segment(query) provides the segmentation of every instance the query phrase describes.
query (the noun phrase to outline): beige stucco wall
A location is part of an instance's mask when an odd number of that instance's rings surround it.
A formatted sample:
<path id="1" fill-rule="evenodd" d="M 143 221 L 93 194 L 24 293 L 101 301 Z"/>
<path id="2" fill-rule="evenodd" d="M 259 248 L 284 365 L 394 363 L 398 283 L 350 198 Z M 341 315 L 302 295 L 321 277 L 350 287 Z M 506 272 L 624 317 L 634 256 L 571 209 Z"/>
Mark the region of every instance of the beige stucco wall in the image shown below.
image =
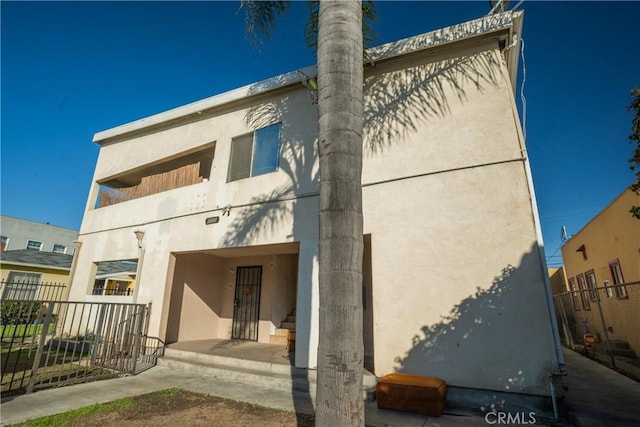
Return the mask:
<path id="1" fill-rule="evenodd" d="M 172 277 L 170 293 L 164 304 L 168 310 L 166 314 L 166 342 L 172 342 L 214 338 L 231 339 L 234 307 L 236 271 L 238 267 L 261 266 L 263 272 L 261 285 L 258 330 L 258 342 L 269 343 L 269 337 L 295 307 L 297 268 L 297 256 L 292 254 L 225 258 L 211 254 L 197 253 L 177 254 Z"/>
<path id="2" fill-rule="evenodd" d="M 555 295 L 566 292 L 568 290 L 567 279 L 565 273 L 564 267 L 555 267 L 547 269 L 549 275 L 551 290 L 553 295 Z"/>
<path id="3" fill-rule="evenodd" d="M 166 341 L 170 343 L 175 341 L 214 338 L 218 337 L 220 328 L 225 290 L 225 283 L 222 276 L 223 260 L 213 256 L 200 254 L 178 256 L 172 282 L 169 308 L 170 312 L 167 327 Z"/>
<path id="4" fill-rule="evenodd" d="M 451 385 L 523 392 L 543 393 L 548 384 L 547 376 L 554 368 L 551 352 L 551 332 L 545 298 L 544 281 L 527 199 L 528 188 L 517 176 L 523 174 L 522 165 L 517 163 L 450 174 L 443 180 L 422 179 L 417 183 L 421 197 L 403 193 L 399 183 L 387 184 L 382 198 L 365 191 L 366 221 L 374 221 L 378 226 L 372 236 L 374 291 L 375 368 L 379 376 L 396 370 L 444 378 Z M 395 233 L 395 226 L 411 231 L 405 234 Z M 509 188 L 500 190 L 500 182 L 510 182 Z M 473 182 L 483 182 L 483 187 L 477 188 Z"/>
<path id="5" fill-rule="evenodd" d="M 368 73 L 365 113 L 367 127 L 363 176 L 364 232 L 371 235 L 371 307 L 368 343 L 377 376 L 398 370 L 444 378 L 450 385 L 548 395 L 548 376 L 556 364 L 543 265 L 540 258 L 524 150 L 506 66 L 494 40 L 414 56 L 409 60 L 377 63 Z M 138 246 L 132 231 L 143 228 L 145 250 L 137 302 L 153 302 L 149 332 L 195 338 L 205 333 L 181 329 L 192 320 L 181 316 L 179 331 L 167 323 L 170 309 L 163 305 L 172 294 L 171 287 L 184 282 L 176 253 L 234 247 L 254 248 L 258 245 L 299 242 L 296 299 L 297 315 L 296 366 L 315 367 L 317 342 L 317 163 L 314 149 L 318 115 L 305 90 L 297 87 L 264 98 L 203 114 L 197 120 L 101 146 L 94 182 L 207 143 L 216 142 L 210 181 L 103 208 L 92 210 L 97 194 L 97 183 L 92 186 L 80 234 L 83 245 L 72 291 L 77 298 L 84 298 L 91 279 L 88 263 L 104 260 L 137 258 Z M 226 184 L 231 138 L 279 120 L 283 120 L 280 171 Z M 281 273 L 265 268 L 261 309 L 260 341 L 274 325 L 270 313 L 282 313 L 273 279 Z M 229 307 L 212 308 L 193 291 L 188 301 L 217 324 L 220 337 L 230 327 Z M 228 292 L 227 273 L 235 260 L 223 260 L 221 292 Z M 218 224 L 205 225 L 206 217 L 220 216 Z M 218 208 L 231 205 L 228 217 Z M 269 265 L 268 259 L 255 259 L 261 265 Z"/>
<path id="6" fill-rule="evenodd" d="M 272 289 L 267 297 L 271 300 L 271 305 L 269 317 L 272 327 L 270 334 L 275 333 L 275 328 L 279 328 L 288 315 L 292 313 L 295 308 L 296 302 L 297 274 L 297 269 L 298 259 L 297 255 L 277 255 L 274 262 L 275 278 Z"/>
<path id="7" fill-rule="evenodd" d="M 403 77 L 427 76 L 422 84 L 426 93 L 435 92 L 435 100 L 424 98 L 428 106 L 414 107 L 404 114 L 417 128 L 396 137 L 396 143 L 368 155 L 363 171 L 365 218 L 365 233 L 372 234 L 374 290 L 375 369 L 378 376 L 396 370 L 445 378 L 450 385 L 545 394 L 548 387 L 548 374 L 555 369 L 552 346 L 552 336 L 545 286 L 524 162 L 518 127 L 502 61 L 496 51 L 473 53 L 473 49 L 461 52 L 462 57 L 411 69 Z M 396 179 L 400 176 L 413 176 L 409 179 L 368 186 L 369 182 Z M 404 78 L 393 71 L 381 79 L 386 83 Z M 423 108 L 423 118 L 415 108 Z M 444 108 L 436 101 L 446 100 Z"/>
<path id="8" fill-rule="evenodd" d="M 618 260 L 626 283 L 640 282 L 640 221 L 632 217 L 629 211 L 632 206 L 640 204 L 640 197 L 629 190 L 626 190 L 576 234 L 562 246 L 562 254 L 567 278 L 576 280 L 577 275 L 593 270 L 599 287 L 603 287 L 604 279 L 614 284 L 609 267 L 611 261 Z M 640 294 L 640 285 L 626 286 L 628 298 L 619 299 L 614 295 L 608 298 L 604 292 L 600 290 L 600 299 L 606 326 L 611 328 L 609 332 L 610 340 L 626 340 L 640 357 L 640 316 L 639 312 Z M 596 302 L 590 301 L 591 310 L 585 310 L 580 296 L 580 311 L 575 312 L 577 323 L 582 324 L 586 320 L 591 331 L 604 339 L 605 335 Z M 576 251 L 582 244 L 586 247 L 587 260 L 583 258 L 582 253 Z M 580 335 L 585 331 L 579 330 Z"/>

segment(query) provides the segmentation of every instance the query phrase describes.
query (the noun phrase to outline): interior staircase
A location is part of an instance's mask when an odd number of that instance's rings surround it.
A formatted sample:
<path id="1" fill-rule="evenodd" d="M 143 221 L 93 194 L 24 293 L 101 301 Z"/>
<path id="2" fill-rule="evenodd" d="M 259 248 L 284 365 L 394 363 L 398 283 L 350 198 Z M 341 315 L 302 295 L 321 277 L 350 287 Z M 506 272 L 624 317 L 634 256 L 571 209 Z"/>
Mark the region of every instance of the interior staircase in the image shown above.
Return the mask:
<path id="1" fill-rule="evenodd" d="M 274 344 L 281 345 L 285 346 L 287 352 L 295 352 L 295 329 L 296 319 L 295 308 L 293 310 L 286 318 L 281 324 L 281 328 L 276 328 L 275 334 L 270 335 L 270 344 Z"/>

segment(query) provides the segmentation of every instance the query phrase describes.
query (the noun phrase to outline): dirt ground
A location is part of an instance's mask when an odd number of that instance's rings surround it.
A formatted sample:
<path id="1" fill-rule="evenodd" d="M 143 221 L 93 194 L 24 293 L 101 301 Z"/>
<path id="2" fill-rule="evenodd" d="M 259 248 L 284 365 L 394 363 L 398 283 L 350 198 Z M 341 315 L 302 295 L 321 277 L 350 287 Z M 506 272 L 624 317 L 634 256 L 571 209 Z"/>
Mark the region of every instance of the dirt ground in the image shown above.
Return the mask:
<path id="1" fill-rule="evenodd" d="M 116 410 L 102 410 L 82 417 L 65 424 L 69 426 L 122 426 L 172 426 L 176 427 L 199 426 L 221 427 L 244 426 L 278 427 L 283 426 L 314 426 L 313 416 L 304 414 L 298 415 L 294 413 L 267 408 L 217 397 L 183 391 L 171 394 L 153 393 L 135 397 L 133 407 Z"/>

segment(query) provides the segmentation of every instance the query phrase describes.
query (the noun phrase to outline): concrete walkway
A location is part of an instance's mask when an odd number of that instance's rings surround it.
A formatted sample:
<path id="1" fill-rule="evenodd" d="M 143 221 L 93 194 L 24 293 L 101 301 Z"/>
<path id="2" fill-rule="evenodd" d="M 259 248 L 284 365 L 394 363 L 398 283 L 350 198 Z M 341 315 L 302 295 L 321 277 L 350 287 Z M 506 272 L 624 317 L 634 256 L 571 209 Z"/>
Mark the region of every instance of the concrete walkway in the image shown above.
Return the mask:
<path id="1" fill-rule="evenodd" d="M 571 350 L 563 349 L 568 374 L 562 381 L 569 388 L 565 393 L 565 401 L 566 407 L 578 427 L 640 427 L 640 383 L 639 383 Z"/>
<path id="2" fill-rule="evenodd" d="M 252 403 L 260 405 L 305 413 L 313 413 L 313 405 L 314 397 L 303 393 L 292 395 L 291 391 L 252 386 L 218 379 L 158 366 L 136 376 L 112 379 L 39 391 L 32 394 L 3 399 L 0 409 L 0 425 L 5 426 L 44 416 L 60 413 L 98 403 L 106 403 L 120 398 L 148 393 L 172 387 L 178 387 L 188 390 Z M 366 404 L 366 426 L 394 427 L 421 427 L 486 426 L 484 418 L 475 414 L 459 413 L 451 413 L 435 418 L 377 409 L 375 402 Z"/>
<path id="3" fill-rule="evenodd" d="M 6 426 L 27 420 L 83 407 L 97 403 L 106 403 L 123 397 L 134 396 L 173 387 L 178 387 L 189 390 L 270 407 L 312 414 L 315 396 L 278 389 L 248 385 L 157 366 L 136 376 L 120 378 L 39 391 L 34 394 L 5 398 L 0 406 L 0 425 Z M 565 394 L 565 404 L 576 425 L 580 427 L 640 427 L 640 384 L 572 351 L 564 349 L 568 375 L 562 380 L 568 388 Z M 366 403 L 366 426 L 411 427 L 485 426 L 489 425 L 481 415 L 461 412 L 457 413 L 446 412 L 442 417 L 429 417 L 376 409 L 376 403 Z"/>

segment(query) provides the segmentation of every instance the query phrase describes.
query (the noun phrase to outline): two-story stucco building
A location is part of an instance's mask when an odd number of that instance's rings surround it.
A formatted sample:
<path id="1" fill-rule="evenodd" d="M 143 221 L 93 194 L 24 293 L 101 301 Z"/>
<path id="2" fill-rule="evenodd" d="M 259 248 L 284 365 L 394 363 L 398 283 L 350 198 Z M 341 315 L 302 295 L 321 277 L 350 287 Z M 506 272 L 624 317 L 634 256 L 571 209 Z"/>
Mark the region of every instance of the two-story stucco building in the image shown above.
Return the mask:
<path id="1" fill-rule="evenodd" d="M 41 223 L 24 219 L 11 217 L 4 215 L 0 215 L 0 251 L 29 249 L 46 252 L 52 252 L 60 254 L 73 254 L 75 248 L 74 243 L 77 238 L 78 230 L 58 226 L 47 223 Z"/>
<path id="2" fill-rule="evenodd" d="M 396 371 L 435 376 L 448 381 L 450 393 L 482 398 L 489 404 L 515 397 L 550 398 L 550 375 L 560 372 L 563 363 L 557 340 L 532 183 L 514 93 L 517 78 L 522 12 L 505 12 L 371 49 L 365 72 L 365 127 L 363 185 L 365 247 L 363 284 L 365 368 L 379 376 Z M 118 300 L 152 303 L 149 332 L 168 342 L 221 338 L 268 342 L 287 316 L 295 312 L 295 366 L 316 368 L 318 335 L 318 216 L 317 107 L 300 77 L 316 73 L 312 68 L 276 77 L 95 134 L 100 151 L 79 237 L 81 243 L 70 297 L 77 300 L 108 300 L 103 296 L 91 296 L 98 262 L 136 259 L 138 272 L 135 292 Z"/>
<path id="3" fill-rule="evenodd" d="M 631 207 L 640 204 L 640 196 L 627 188 L 562 246 L 562 255 L 566 274 L 565 283 L 565 290 L 570 292 L 555 302 L 564 302 L 564 313 L 567 320 L 562 327 L 570 332 L 565 334 L 568 344 L 583 344 L 583 334 L 592 334 L 597 338 L 596 351 L 637 360 L 640 353 L 640 311 L 637 304 L 640 299 L 640 222 L 630 214 Z M 621 369 L 636 372 L 637 368 L 625 368 L 623 364 Z M 616 363 L 625 363 L 624 359 Z"/>

